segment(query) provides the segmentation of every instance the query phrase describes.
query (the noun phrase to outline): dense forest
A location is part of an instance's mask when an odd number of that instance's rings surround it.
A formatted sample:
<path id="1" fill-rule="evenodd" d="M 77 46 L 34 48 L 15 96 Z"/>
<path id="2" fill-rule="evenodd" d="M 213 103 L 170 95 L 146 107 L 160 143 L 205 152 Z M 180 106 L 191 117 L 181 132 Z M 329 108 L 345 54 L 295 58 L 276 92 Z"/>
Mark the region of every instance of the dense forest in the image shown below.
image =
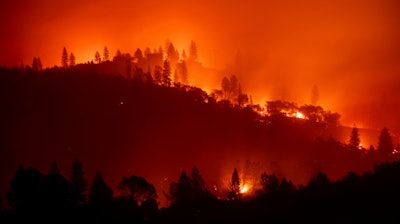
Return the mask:
<path id="1" fill-rule="evenodd" d="M 11 205 L 11 209 L 1 209 L 0 218 L 1 223 L 24 223 L 28 222 L 51 223 L 89 223 L 93 222 L 112 223 L 193 223 L 228 222 L 232 223 L 275 222 L 298 222 L 302 221 L 321 222 L 339 222 L 345 220 L 370 221 L 375 220 L 383 223 L 396 221 L 400 219 L 397 202 L 400 198 L 398 190 L 400 186 L 400 162 L 385 162 L 375 165 L 373 171 L 368 171 L 360 175 L 350 172 L 339 181 L 331 181 L 325 173 L 319 172 L 305 185 L 295 186 L 284 177 L 281 181 L 273 174 L 262 173 L 260 180 L 261 188 L 251 198 L 239 189 L 240 179 L 234 169 L 229 188 L 229 197 L 221 198 L 211 193 L 197 167 L 192 168 L 190 175 L 183 171 L 178 181 L 171 183 L 168 194 L 171 204 L 167 207 L 159 208 L 156 200 L 157 194 L 153 185 L 140 176 L 123 177 L 118 186 L 121 195 L 116 196 L 98 171 L 89 185 L 84 178 L 81 161 L 74 161 L 72 165 L 69 179 L 64 178 L 59 172 L 57 165 L 54 161 L 48 173 L 43 175 L 36 169 L 31 167 L 26 169 L 19 167 L 10 183 L 10 187 L 7 198 Z"/>
<path id="2" fill-rule="evenodd" d="M 393 143 L 388 128 L 381 129 L 378 145 L 365 148 L 360 143 L 357 127 L 353 127 L 348 143 L 334 139 L 334 133 L 340 131 L 340 115 L 316 105 L 298 105 L 292 102 L 269 101 L 262 105 L 253 104 L 250 97 L 241 90 L 240 81 L 232 74 L 221 79 L 221 88 L 209 94 L 201 89 L 184 83 L 190 73 L 184 62 L 143 58 L 141 51 L 137 53 L 135 62 L 131 62 L 131 56 L 119 53 L 114 59 L 84 64 L 65 64 L 61 67 L 42 69 L 40 59 L 35 58 L 31 66 L 0 69 L 1 132 L 0 179 L 3 191 L 1 218 L 2 223 L 10 223 L 32 221 L 65 222 L 160 223 L 248 222 L 257 220 L 294 221 L 316 219 L 342 220 L 348 216 L 367 220 L 371 217 L 399 218 L 396 211 L 399 207 L 389 205 L 399 200 L 400 168 L 398 161 L 398 146 Z M 152 64 L 153 59 L 157 61 L 158 65 Z"/>

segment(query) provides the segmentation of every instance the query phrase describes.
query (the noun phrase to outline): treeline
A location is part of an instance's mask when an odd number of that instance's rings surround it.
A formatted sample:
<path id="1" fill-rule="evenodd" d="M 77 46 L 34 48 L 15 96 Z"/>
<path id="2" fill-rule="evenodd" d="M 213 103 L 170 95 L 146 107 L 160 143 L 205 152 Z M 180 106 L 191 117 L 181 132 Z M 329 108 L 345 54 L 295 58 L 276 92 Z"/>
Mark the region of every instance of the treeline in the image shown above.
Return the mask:
<path id="1" fill-rule="evenodd" d="M 140 176 L 132 175 L 128 177 L 123 177 L 118 186 L 120 196 L 115 196 L 99 171 L 89 185 L 86 181 L 81 162 L 76 159 L 72 164 L 69 180 L 62 176 L 55 162 L 51 166 L 48 174 L 43 174 L 36 169 L 31 167 L 27 168 L 19 167 L 10 183 L 7 199 L 12 207 L 1 210 L 0 221 L 4 223 L 24 223 L 28 222 L 51 223 L 89 223 L 93 222 L 112 223 L 187 223 L 242 222 L 251 223 L 256 222 L 319 221 L 336 221 L 356 219 L 366 221 L 376 217 L 380 223 L 388 221 L 392 222 L 399 221 L 397 202 L 400 198 L 400 162 L 384 162 L 375 165 L 373 171 L 367 171 L 360 175 L 351 171 L 341 179 L 336 181 L 331 181 L 325 173 L 319 172 L 304 185 L 296 186 L 285 178 L 279 179 L 273 174 L 263 173 L 259 179 L 261 187 L 253 197 L 247 197 L 236 189 L 237 178 L 234 170 L 229 188 L 229 197 L 218 197 L 208 188 L 198 168 L 195 165 L 188 176 L 184 170 L 177 182 L 172 182 L 167 194 L 171 204 L 167 207 L 159 207 L 156 200 L 157 196 L 153 185 Z"/>
<path id="2" fill-rule="evenodd" d="M 367 151 L 356 142 L 350 145 L 331 138 L 331 133 L 336 130 L 340 116 L 318 106 L 308 105 L 298 106 L 293 103 L 282 101 L 267 101 L 264 110 L 259 105 L 235 103 L 231 100 L 214 98 L 199 88 L 186 85 L 167 86 L 135 78 L 129 79 L 116 75 L 100 75 L 94 70 L 76 70 L 72 68 L 52 68 L 37 72 L 16 68 L 0 68 L 1 101 L 4 107 L 0 112 L 4 121 L 1 127 L 5 144 L 4 153 L 12 160 L 18 160 L 20 154 L 26 154 L 36 159 L 38 153 L 46 156 L 54 155 L 53 148 L 76 149 L 78 155 L 88 162 L 93 161 L 93 155 L 101 161 L 105 158 L 112 158 L 123 163 L 125 158 L 117 156 L 133 153 L 128 148 L 133 149 L 135 154 L 142 157 L 166 159 L 174 164 L 180 161 L 195 161 L 205 155 L 214 155 L 210 159 L 214 162 L 233 159 L 228 155 L 242 151 L 279 163 L 283 169 L 278 172 L 288 173 L 284 167 L 296 163 L 301 170 L 302 175 L 297 175 L 296 183 L 301 179 L 305 180 L 315 169 L 324 171 L 334 178 L 339 178 L 350 170 L 359 172 L 371 168 L 375 162 L 387 160 L 393 161 L 398 158 L 398 145 L 393 144 L 389 130 L 385 130 L 381 143 Z M 239 81 L 233 75 L 224 91 L 234 99 L 238 97 Z M 177 168 L 165 163 L 165 170 L 172 174 Z M 31 139 L 22 142 L 15 139 Z M 110 149 L 117 153 L 110 154 Z"/>
<path id="3" fill-rule="evenodd" d="M 263 161 L 275 161 L 281 168 L 270 169 L 264 181 L 277 179 L 275 186 L 280 186 L 284 189 L 296 189 L 289 179 L 297 183 L 322 171 L 334 180 L 339 179 L 349 171 L 353 171 L 357 174 L 369 169 L 378 161 L 397 161 L 398 155 L 388 130 L 384 129 L 380 142 L 376 150 L 365 151 L 354 136 L 349 145 L 330 138 L 330 132 L 336 122 L 328 122 L 323 114 L 330 114 L 319 107 L 313 107 L 308 115 L 306 109 L 286 102 L 267 103 L 267 111 L 259 110 L 259 106 L 250 104 L 241 105 L 225 99 L 219 100 L 198 88 L 186 85 L 171 85 L 157 84 L 136 78 L 127 79 L 117 75 L 99 75 L 91 64 L 87 70 L 76 70 L 72 68 L 55 68 L 37 71 L 16 68 L 12 69 L 0 68 L 0 85 L 2 108 L 0 114 L 4 121 L 1 129 L 2 148 L 0 162 L 5 168 L 3 172 L 14 172 L 15 163 L 22 164 L 63 157 L 72 151 L 91 169 L 98 167 L 115 176 L 122 176 L 120 171 L 127 168 L 140 169 L 149 179 L 156 180 L 172 175 L 183 166 L 187 164 L 199 164 L 208 177 L 214 175 L 212 179 L 220 178 L 216 172 L 216 166 L 222 162 L 236 159 L 245 153 L 254 154 Z M 130 209 L 106 210 L 118 213 L 123 220 L 132 218 L 147 219 L 140 207 L 144 205 L 154 205 L 154 188 L 160 198 L 161 191 L 142 178 L 135 176 L 125 178 L 126 184 L 138 183 L 150 189 L 147 193 L 150 197 L 135 196 L 128 186 L 123 192 L 136 199 L 119 198 L 121 204 L 127 203 L 135 208 L 139 215 L 133 217 Z M 181 193 L 179 189 L 192 189 L 193 177 L 189 174 L 182 177 L 165 195 L 170 198 L 176 198 L 172 202 L 186 200 L 188 193 Z M 68 185 L 63 178 L 64 199 L 62 205 L 76 207 L 70 198 Z M 214 206 L 225 206 L 226 200 L 220 201 L 208 188 L 208 192 L 196 193 L 218 203 Z M 234 184 L 230 192 L 231 198 L 240 197 L 237 191 L 241 188 Z M 45 175 L 32 171 L 39 181 L 41 189 Z M 238 88 L 232 89 L 231 81 L 226 93 L 237 96 Z M 224 207 L 221 214 L 230 209 L 237 209 L 230 201 L 228 209 Z M 50 200 L 57 197 L 47 197 L 42 188 L 40 195 Z M 210 218 L 215 207 L 206 205 L 210 211 Z M 184 214 L 196 216 L 197 212 L 192 211 Z M 179 182 L 190 183 L 182 188 Z M 163 208 L 155 214 L 165 214 Z M 171 215 L 175 206 L 170 207 Z M 189 193 L 193 190 L 181 190 Z M 142 198 L 139 207 L 138 198 Z M 178 208 L 177 214 L 183 214 Z M 273 172 L 276 178 L 271 177 Z"/>

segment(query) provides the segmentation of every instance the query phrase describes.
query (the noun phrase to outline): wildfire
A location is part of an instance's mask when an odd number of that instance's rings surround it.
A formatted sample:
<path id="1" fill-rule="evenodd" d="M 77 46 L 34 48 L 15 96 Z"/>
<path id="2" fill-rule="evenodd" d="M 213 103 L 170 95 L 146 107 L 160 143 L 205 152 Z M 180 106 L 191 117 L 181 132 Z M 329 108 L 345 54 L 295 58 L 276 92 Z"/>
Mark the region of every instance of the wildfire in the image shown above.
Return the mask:
<path id="1" fill-rule="evenodd" d="M 295 117 L 299 119 L 305 119 L 305 115 L 302 113 L 298 111 L 295 113 Z"/>
<path id="2" fill-rule="evenodd" d="M 244 194 L 248 192 L 249 192 L 249 186 L 246 184 L 245 184 L 241 187 L 240 192 L 240 193 Z"/>
<path id="3" fill-rule="evenodd" d="M 291 113 L 286 113 L 286 117 L 288 117 L 300 119 L 306 119 L 306 116 L 302 113 L 298 111 Z"/>

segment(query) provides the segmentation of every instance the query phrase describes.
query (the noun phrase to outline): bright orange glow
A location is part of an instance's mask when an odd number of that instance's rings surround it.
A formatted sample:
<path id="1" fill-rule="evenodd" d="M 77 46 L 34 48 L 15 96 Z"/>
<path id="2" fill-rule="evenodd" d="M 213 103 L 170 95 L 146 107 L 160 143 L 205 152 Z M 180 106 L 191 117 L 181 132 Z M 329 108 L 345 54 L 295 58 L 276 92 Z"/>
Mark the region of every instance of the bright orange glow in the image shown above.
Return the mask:
<path id="1" fill-rule="evenodd" d="M 138 47 L 143 51 L 148 47 L 152 52 L 160 47 L 164 49 L 166 40 L 171 41 L 181 56 L 183 49 L 188 56 L 190 41 L 195 41 L 198 49 L 199 64 L 197 68 L 188 65 L 188 83 L 200 87 L 208 93 L 221 88 L 221 81 L 224 76 L 236 75 L 245 93 L 252 97 L 253 102 L 260 105 L 259 115 L 266 116 L 265 101 L 282 100 L 302 105 L 310 104 L 312 85 L 318 86 L 319 96 L 316 105 L 322 106 L 325 110 L 339 113 L 341 124 L 351 126 L 355 122 L 361 127 L 371 130 L 380 130 L 384 125 L 399 136 L 400 130 L 400 92 L 398 88 L 400 81 L 400 12 L 400 1 L 393 0 L 381 1 L 346 0 L 326 1 L 316 0 L 258 1 L 204 0 L 199 2 L 171 0 L 167 4 L 157 0 L 136 1 L 126 0 L 109 1 L 105 0 L 88 1 L 68 0 L 52 1 L 48 0 L 36 1 L 0 1 L 0 26 L 2 30 L 0 37 L 0 66 L 31 65 L 33 57 L 40 57 L 44 67 L 60 66 L 62 48 L 66 47 L 68 53 L 74 53 L 77 64 L 94 60 L 96 50 L 103 56 L 104 45 L 108 47 L 111 61 L 118 50 L 133 56 Z M 217 150 L 227 151 L 225 160 L 246 158 L 250 155 L 258 159 L 268 152 L 256 152 L 239 138 L 231 138 L 237 141 L 236 148 L 202 148 L 201 152 L 208 150 L 213 153 Z M 152 181 L 175 172 L 172 168 L 164 173 L 151 172 L 140 163 L 129 164 L 129 169 L 141 172 Z M 242 165 L 240 175 L 245 184 L 240 191 L 253 192 L 259 187 L 257 183 L 248 180 L 249 176 L 257 178 L 264 169 L 257 170 L 257 173 L 249 175 Z M 269 170 L 279 172 L 283 169 L 290 176 L 303 180 L 294 164 L 300 159 L 285 157 L 289 162 Z M 360 130 L 361 146 L 368 148 L 372 144 L 376 146 L 377 139 L 375 131 Z M 192 160 L 208 163 L 210 155 L 205 153 L 189 161 L 185 156 L 186 166 L 193 165 Z M 122 163 L 131 158 L 140 158 L 145 150 L 133 150 L 132 155 L 121 159 Z M 227 174 L 229 179 L 235 165 L 229 164 L 218 178 L 225 179 L 223 175 Z M 291 111 L 286 116 L 299 119 L 308 119 L 300 112 Z M 275 160 L 280 161 L 282 156 L 272 151 L 265 163 Z M 156 166 L 171 167 L 162 156 Z M 128 107 L 131 101 L 115 101 L 121 108 Z M 213 162 L 220 163 L 221 157 L 216 155 Z M 349 140 L 347 136 L 340 136 L 342 141 Z"/>
<path id="2" fill-rule="evenodd" d="M 298 111 L 294 112 L 296 113 L 286 113 L 286 117 L 291 117 L 299 119 L 306 119 L 305 115 L 302 113 Z"/>
<path id="3" fill-rule="evenodd" d="M 400 36 L 399 26 L 400 22 L 399 1 L 348 1 L 344 0 L 324 2 L 314 0 L 306 1 L 258 1 L 251 4 L 247 1 L 238 1 L 233 4 L 227 0 L 216 1 L 206 0 L 198 4 L 173 0 L 159 8 L 160 2 L 156 0 L 140 1 L 117 0 L 117 4 L 104 0 L 83 2 L 74 0 L 28 2 L 18 0 L 0 3 L 0 25 L 7 34 L 0 37 L 0 66 L 29 65 L 34 57 L 40 57 L 44 67 L 60 65 L 61 50 L 65 46 L 68 51 L 75 54 L 77 64 L 93 60 L 96 51 L 102 52 L 104 46 L 108 45 L 111 59 L 117 50 L 133 55 L 136 49 L 149 47 L 152 51 L 160 46 L 164 47 L 167 38 L 173 43 L 180 54 L 184 49 L 187 55 L 191 39 L 197 43 L 200 63 L 206 67 L 219 70 L 212 74 L 188 70 L 190 84 L 213 89 L 220 88 L 222 74 L 236 74 L 241 82 L 242 86 L 252 97 L 254 103 L 264 105 L 266 97 L 270 100 L 282 99 L 300 104 L 310 103 L 310 89 L 315 83 L 320 91 L 318 105 L 341 114 L 342 124 L 351 125 L 356 121 L 365 123 L 367 127 L 381 128 L 385 125 L 399 129 L 398 104 L 394 100 L 399 98 L 395 83 L 398 83 Z M 384 95 L 393 97 L 383 103 L 379 102 Z M 387 116 L 383 117 L 379 108 L 386 107 Z M 242 60 L 234 60 L 239 52 Z M 382 94 L 369 94 L 372 92 L 382 92 Z M 132 8 L 138 9 L 132 14 Z M 377 120 L 377 115 L 383 119 Z"/>
<path id="4" fill-rule="evenodd" d="M 295 117 L 299 119 L 305 119 L 305 115 L 302 113 L 297 111 Z"/>
<path id="5" fill-rule="evenodd" d="M 240 193 L 245 194 L 249 192 L 249 186 L 246 184 L 245 184 L 241 187 L 240 192 Z"/>

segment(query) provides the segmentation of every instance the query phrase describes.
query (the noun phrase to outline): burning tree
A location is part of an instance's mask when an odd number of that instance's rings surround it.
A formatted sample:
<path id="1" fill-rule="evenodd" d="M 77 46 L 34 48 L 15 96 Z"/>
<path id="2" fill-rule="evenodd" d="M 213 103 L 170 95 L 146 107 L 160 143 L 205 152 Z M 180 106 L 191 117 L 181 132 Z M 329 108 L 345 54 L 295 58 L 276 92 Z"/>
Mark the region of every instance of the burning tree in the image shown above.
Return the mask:
<path id="1" fill-rule="evenodd" d="M 241 182 L 237 169 L 235 168 L 232 174 L 231 180 L 229 184 L 229 194 L 228 192 L 229 199 L 237 199 L 241 192 Z"/>

